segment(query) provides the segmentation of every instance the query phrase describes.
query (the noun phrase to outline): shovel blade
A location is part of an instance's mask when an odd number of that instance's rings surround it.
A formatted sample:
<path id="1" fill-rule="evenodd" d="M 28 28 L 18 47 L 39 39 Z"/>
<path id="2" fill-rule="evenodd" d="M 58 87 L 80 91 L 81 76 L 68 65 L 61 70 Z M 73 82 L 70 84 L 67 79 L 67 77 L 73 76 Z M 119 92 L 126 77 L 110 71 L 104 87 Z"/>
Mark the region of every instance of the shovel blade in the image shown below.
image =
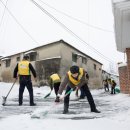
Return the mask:
<path id="1" fill-rule="evenodd" d="M 43 98 L 45 98 L 49 97 L 51 93 L 49 93 Z"/>
<path id="2" fill-rule="evenodd" d="M 3 97 L 2 105 L 4 106 L 6 102 L 6 97 L 3 96 L 2 99 Z"/>

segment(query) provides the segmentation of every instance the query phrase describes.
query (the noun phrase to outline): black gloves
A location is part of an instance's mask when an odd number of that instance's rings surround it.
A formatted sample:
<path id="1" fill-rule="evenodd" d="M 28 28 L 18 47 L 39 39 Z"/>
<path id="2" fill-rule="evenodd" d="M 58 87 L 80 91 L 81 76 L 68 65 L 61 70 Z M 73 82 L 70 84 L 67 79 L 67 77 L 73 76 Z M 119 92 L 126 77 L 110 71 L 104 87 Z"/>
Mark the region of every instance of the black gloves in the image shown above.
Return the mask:
<path id="1" fill-rule="evenodd" d="M 80 88 L 78 87 L 74 87 L 73 90 L 73 91 L 77 90 L 76 91 Z"/>
<path id="2" fill-rule="evenodd" d="M 60 102 L 60 97 L 58 95 L 55 100 L 55 102 Z"/>
<path id="3" fill-rule="evenodd" d="M 73 90 L 74 92 L 76 89 L 76 87 L 74 87 Z"/>

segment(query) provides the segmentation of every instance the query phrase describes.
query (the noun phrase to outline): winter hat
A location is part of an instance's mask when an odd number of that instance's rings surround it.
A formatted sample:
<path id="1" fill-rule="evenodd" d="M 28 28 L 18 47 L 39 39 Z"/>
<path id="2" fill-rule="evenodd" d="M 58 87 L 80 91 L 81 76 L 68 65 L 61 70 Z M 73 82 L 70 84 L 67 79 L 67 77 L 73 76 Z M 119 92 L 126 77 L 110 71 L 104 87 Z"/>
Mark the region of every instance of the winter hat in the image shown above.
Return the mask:
<path id="1" fill-rule="evenodd" d="M 79 67 L 75 65 L 71 67 L 70 66 L 70 71 L 72 74 L 79 73 Z"/>
<path id="2" fill-rule="evenodd" d="M 23 58 L 25 60 L 29 60 L 29 56 L 28 55 L 24 55 Z"/>

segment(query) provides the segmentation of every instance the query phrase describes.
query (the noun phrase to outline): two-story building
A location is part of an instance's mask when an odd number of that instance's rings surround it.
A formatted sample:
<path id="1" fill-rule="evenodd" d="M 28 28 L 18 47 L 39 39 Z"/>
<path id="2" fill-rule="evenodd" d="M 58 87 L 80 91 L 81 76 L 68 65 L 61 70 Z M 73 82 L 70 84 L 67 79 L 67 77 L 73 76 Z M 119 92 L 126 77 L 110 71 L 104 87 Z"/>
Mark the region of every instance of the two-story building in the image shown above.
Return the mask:
<path id="1" fill-rule="evenodd" d="M 13 78 L 13 72 L 16 65 L 20 60 L 22 60 L 24 54 L 28 54 L 30 56 L 30 60 L 32 64 L 35 68 L 38 76 L 38 81 L 40 85 L 42 85 L 46 84 L 49 77 L 52 72 L 56 72 L 60 74 L 62 78 L 64 77 L 66 73 L 72 65 L 78 65 L 88 71 L 88 73 L 90 77 L 89 86 L 92 88 L 100 88 L 102 83 L 102 64 L 96 60 L 82 52 L 68 43 L 62 40 L 60 40 L 55 42 L 46 44 L 35 48 L 33 48 L 27 51 L 4 57 L 1 58 L 0 63 L 1 64 L 0 69 L 0 77 L 2 81 L 7 82 L 12 82 Z"/>

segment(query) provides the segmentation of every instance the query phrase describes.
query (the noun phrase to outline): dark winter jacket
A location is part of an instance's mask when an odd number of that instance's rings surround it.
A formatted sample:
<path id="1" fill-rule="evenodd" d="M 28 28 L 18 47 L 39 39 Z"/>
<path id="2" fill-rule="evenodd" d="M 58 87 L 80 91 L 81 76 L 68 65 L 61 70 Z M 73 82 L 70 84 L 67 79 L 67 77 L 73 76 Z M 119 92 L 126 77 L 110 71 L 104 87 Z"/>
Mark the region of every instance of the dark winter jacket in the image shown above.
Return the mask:
<path id="1" fill-rule="evenodd" d="M 61 94 L 62 94 L 63 90 L 65 89 L 66 85 L 71 86 L 69 87 L 73 88 L 77 87 L 69 80 L 69 76 L 67 72 L 66 75 L 63 81 L 61 82 L 58 93 Z M 83 85 L 88 83 L 89 76 L 87 72 L 84 70 L 83 71 L 83 75 L 81 79 L 80 78 L 80 82 L 77 86 L 79 88 L 83 86 Z"/>

